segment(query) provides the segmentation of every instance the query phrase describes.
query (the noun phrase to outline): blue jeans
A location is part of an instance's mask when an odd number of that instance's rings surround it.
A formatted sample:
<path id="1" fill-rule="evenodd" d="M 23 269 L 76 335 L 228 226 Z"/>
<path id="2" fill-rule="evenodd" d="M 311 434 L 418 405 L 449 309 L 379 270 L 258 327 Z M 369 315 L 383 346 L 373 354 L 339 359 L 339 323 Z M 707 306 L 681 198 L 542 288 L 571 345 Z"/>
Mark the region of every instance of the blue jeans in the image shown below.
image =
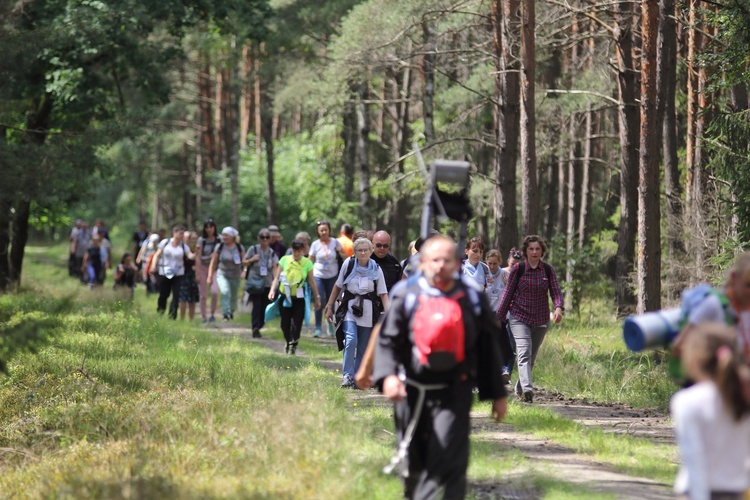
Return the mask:
<path id="1" fill-rule="evenodd" d="M 359 368 L 370 338 L 372 327 L 357 326 L 355 322 L 351 321 L 344 321 L 343 325 L 343 329 L 345 336 L 345 344 L 343 358 L 343 376 L 353 378 Z"/>
<path id="2" fill-rule="evenodd" d="M 219 289 L 221 295 L 222 313 L 225 317 L 233 314 L 237 307 L 238 295 L 238 291 L 241 279 L 240 277 L 234 278 L 228 278 L 221 274 L 217 274 L 216 279 Z"/>
<path id="3" fill-rule="evenodd" d="M 330 278 L 322 278 L 314 277 L 315 281 L 321 300 L 321 304 L 326 305 L 336 281 L 337 276 Z M 322 306 L 320 310 L 315 310 L 315 325 L 316 329 L 322 329 L 322 314 L 323 310 Z"/>

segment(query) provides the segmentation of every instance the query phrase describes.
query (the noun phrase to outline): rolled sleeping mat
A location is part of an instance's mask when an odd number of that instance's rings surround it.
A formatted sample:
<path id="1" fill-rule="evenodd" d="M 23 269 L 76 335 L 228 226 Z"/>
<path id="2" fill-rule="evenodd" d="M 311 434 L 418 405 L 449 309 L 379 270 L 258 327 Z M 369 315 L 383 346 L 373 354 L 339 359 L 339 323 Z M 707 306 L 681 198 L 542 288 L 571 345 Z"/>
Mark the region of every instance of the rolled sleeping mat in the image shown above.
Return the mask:
<path id="1" fill-rule="evenodd" d="M 651 312 L 626 318 L 623 325 L 623 335 L 626 346 L 633 351 L 640 351 L 647 348 L 662 347 L 669 345 L 679 332 L 683 316 L 681 308 L 675 308 Z"/>

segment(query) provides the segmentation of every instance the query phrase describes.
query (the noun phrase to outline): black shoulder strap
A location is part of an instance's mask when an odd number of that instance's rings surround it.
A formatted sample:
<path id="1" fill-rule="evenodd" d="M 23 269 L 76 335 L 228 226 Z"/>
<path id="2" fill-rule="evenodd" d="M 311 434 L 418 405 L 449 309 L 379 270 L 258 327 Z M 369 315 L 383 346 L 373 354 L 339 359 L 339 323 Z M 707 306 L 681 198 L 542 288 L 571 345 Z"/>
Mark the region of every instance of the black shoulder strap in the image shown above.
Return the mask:
<path id="1" fill-rule="evenodd" d="M 551 274 L 552 270 L 550 265 L 544 262 L 542 262 L 543 266 L 544 266 L 545 272 L 548 282 L 552 283 L 551 282 Z"/>
<path id="2" fill-rule="evenodd" d="M 217 246 L 214 251 L 215 252 L 220 254 L 223 248 L 223 242 L 220 242 Z"/>
<path id="3" fill-rule="evenodd" d="M 520 279 L 523 275 L 525 271 L 525 261 L 521 261 L 523 262 L 518 263 L 517 274 L 517 280 L 521 280 Z"/>
<path id="4" fill-rule="evenodd" d="M 344 282 L 353 271 L 355 263 L 354 258 L 355 257 L 351 257 L 347 266 L 347 269 L 344 275 L 343 281 L 344 279 Z"/>

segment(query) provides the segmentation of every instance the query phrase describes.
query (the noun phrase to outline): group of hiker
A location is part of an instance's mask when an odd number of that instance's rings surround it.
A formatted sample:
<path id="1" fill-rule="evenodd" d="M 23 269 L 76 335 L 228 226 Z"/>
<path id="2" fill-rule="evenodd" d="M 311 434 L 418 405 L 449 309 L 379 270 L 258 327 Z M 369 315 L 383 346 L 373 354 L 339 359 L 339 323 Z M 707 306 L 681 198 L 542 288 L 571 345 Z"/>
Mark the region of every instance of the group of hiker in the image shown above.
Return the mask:
<path id="1" fill-rule="evenodd" d="M 401 260 L 391 254 L 391 238 L 386 230 L 355 232 L 349 224 L 342 225 L 338 239 L 333 237 L 331 224 L 323 220 L 316 223 L 314 241 L 302 230 L 286 248 L 278 227 L 272 224 L 257 231 L 257 242 L 243 247 L 237 230 L 229 225 L 219 232 L 213 219 L 207 219 L 200 234 L 175 225 L 170 238 L 159 232 L 146 233 L 144 223 L 133 236 L 134 252 L 125 254 L 115 273 L 115 281 L 133 289 L 137 274 L 150 292 L 158 292 L 157 311 L 164 313 L 170 296 L 169 317 L 192 317 L 198 302 L 203 323 L 214 323 L 219 294 L 223 321 L 233 321 L 241 292 L 252 307 L 252 335 L 259 338 L 269 313 L 278 313 L 288 355 L 296 354 L 303 324 L 314 316 L 314 337 L 335 337 L 343 358 L 341 388 L 376 388 L 393 402 L 399 450 L 387 469 L 400 471 L 408 498 L 461 498 L 465 495 L 469 448 L 469 414 L 475 391 L 480 400 L 491 400 L 494 417 L 501 421 L 507 410 L 507 387 L 517 365 L 514 391 L 522 403 L 534 402 L 533 368 L 550 323 L 562 321 L 563 298 L 554 268 L 543 259 L 548 249 L 543 237 L 527 235 L 519 247 L 511 249 L 504 268 L 500 251 L 486 250 L 481 237 L 472 237 L 460 251 L 451 237 L 437 233 L 411 242 L 408 256 Z M 750 252 L 738 257 L 724 285 L 692 303 L 683 329 L 672 347 L 692 381 L 672 399 L 671 409 L 683 461 L 674 491 L 692 498 L 739 498 L 750 485 L 747 466 L 750 450 Z M 90 232 L 82 220 L 71 233 L 70 271 L 92 287 L 102 283 L 112 261 L 108 233 L 100 220 Z"/>

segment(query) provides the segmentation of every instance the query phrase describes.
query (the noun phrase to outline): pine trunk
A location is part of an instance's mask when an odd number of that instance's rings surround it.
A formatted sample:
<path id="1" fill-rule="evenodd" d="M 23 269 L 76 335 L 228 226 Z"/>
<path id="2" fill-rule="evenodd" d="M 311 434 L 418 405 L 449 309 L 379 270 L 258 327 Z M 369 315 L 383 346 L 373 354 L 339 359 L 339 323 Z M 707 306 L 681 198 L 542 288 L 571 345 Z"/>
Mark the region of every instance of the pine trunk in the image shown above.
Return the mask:
<path id="1" fill-rule="evenodd" d="M 664 175 L 666 202 L 668 267 L 667 298 L 671 301 L 678 299 L 680 288 L 680 266 L 685 252 L 682 233 L 683 216 L 682 211 L 682 190 L 678 159 L 677 127 L 675 98 L 676 94 L 677 40 L 675 14 L 675 0 L 660 0 L 659 52 L 657 79 L 657 99 L 661 120 L 662 154 L 664 166 Z"/>
<path id="2" fill-rule="evenodd" d="M 568 169 L 567 200 L 568 210 L 567 217 L 566 240 L 566 287 L 564 300 L 566 310 L 572 311 L 574 307 L 574 294 L 575 260 L 573 254 L 575 249 L 576 221 L 576 213 L 575 209 L 576 205 L 576 177 L 575 173 L 576 161 L 575 147 L 576 141 L 576 115 L 571 113 L 570 118 L 568 136 L 569 143 L 568 148 L 569 153 L 568 158 L 567 171 Z"/>
<path id="3" fill-rule="evenodd" d="M 423 105 L 425 136 L 425 140 L 427 144 L 431 144 L 435 140 L 434 117 L 435 68 L 436 60 L 436 56 L 434 44 L 434 28 L 427 20 L 422 22 L 424 52 L 422 72 L 424 89 L 423 90 Z"/>
<path id="4" fill-rule="evenodd" d="M 642 4 L 641 96 L 640 117 L 640 134 L 638 228 L 638 298 L 637 311 L 641 313 L 661 309 L 661 239 L 659 150 L 657 142 L 658 132 L 657 86 L 657 47 L 659 8 L 656 2 L 644 0 Z"/>
<path id="5" fill-rule="evenodd" d="M 356 104 L 357 132 L 357 162 L 359 178 L 359 185 L 360 219 L 364 227 L 372 227 L 370 208 L 370 183 L 369 146 L 368 140 L 369 130 L 369 119 L 367 105 L 365 102 L 368 98 L 369 93 L 367 82 L 359 83 L 358 100 Z"/>
<path id="6" fill-rule="evenodd" d="M 636 101 L 636 70 L 633 56 L 632 5 L 627 3 L 618 3 L 617 8 L 617 24 L 615 34 L 618 65 L 620 163 L 620 224 L 618 230 L 618 245 L 616 263 L 616 305 L 619 316 L 634 313 L 636 301 L 631 275 L 634 270 L 635 244 L 637 225 L 638 194 L 637 190 L 638 176 L 639 117 Z"/>
<path id="7" fill-rule="evenodd" d="M 522 178 L 522 231 L 523 235 L 534 234 L 538 231 L 538 176 L 536 160 L 535 135 L 535 0 L 523 0 L 521 36 L 522 60 L 520 91 L 521 97 L 520 131 Z"/>
<path id="8" fill-rule="evenodd" d="M 494 120 L 496 140 L 497 145 L 493 165 L 493 174 L 496 182 L 493 193 L 493 208 L 495 223 L 495 234 L 494 247 L 500 251 L 503 256 L 507 255 L 511 247 L 518 246 L 518 228 L 516 210 L 516 166 L 518 151 L 518 133 L 520 116 L 518 64 L 514 56 L 518 51 L 518 42 L 515 35 L 518 31 L 518 12 L 519 0 L 492 0 L 492 10 L 493 32 L 496 67 L 494 99 L 495 97 Z"/>

